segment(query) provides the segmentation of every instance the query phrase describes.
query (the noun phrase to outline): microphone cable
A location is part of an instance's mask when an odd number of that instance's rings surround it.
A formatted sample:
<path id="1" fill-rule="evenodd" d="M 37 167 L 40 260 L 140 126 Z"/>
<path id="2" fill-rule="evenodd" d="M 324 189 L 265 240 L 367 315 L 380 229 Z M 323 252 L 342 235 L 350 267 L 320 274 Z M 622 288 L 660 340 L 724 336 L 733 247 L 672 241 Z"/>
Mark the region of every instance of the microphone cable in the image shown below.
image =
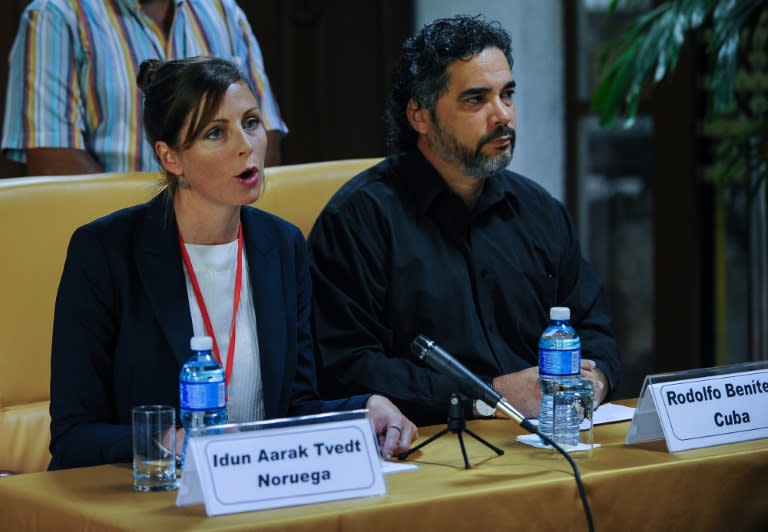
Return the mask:
<path id="1" fill-rule="evenodd" d="M 499 393 L 489 385 L 480 379 L 451 355 L 426 336 L 420 335 L 411 342 L 411 351 L 420 360 L 432 368 L 452 378 L 465 389 L 466 395 L 475 396 L 490 405 L 495 405 L 498 410 L 529 432 L 538 436 L 546 443 L 555 449 L 566 458 L 573 470 L 580 498 L 582 502 L 588 526 L 589 532 L 594 532 L 593 518 L 579 469 L 570 454 L 566 451 L 550 437 L 543 434 Z"/>
<path id="2" fill-rule="evenodd" d="M 580 474 L 580 470 L 574 460 L 567 451 L 566 451 L 551 438 L 543 434 L 540 431 L 536 430 L 532 432 L 540 437 L 543 441 L 554 448 L 563 455 L 572 467 L 579 494 L 584 510 L 589 532 L 594 532 L 594 525 L 591 511 L 586 494 L 585 488 Z"/>

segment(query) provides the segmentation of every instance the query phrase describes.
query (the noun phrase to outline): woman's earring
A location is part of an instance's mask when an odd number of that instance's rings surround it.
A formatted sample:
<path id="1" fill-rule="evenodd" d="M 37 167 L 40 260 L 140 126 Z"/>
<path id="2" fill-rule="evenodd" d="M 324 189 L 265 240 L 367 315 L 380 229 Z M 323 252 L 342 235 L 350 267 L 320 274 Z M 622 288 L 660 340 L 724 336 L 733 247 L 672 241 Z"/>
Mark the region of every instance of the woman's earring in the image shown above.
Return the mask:
<path id="1" fill-rule="evenodd" d="M 187 190 L 191 188 L 189 184 L 186 180 L 184 180 L 183 176 L 177 176 L 178 178 L 178 185 L 180 189 L 184 189 Z"/>

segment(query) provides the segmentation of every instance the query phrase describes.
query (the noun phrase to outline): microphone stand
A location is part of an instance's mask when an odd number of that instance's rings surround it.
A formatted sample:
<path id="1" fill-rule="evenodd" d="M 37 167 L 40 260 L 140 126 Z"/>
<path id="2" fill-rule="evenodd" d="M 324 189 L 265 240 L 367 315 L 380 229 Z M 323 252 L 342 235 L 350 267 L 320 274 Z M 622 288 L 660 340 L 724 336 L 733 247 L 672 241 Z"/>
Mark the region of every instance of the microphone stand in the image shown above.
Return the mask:
<path id="1" fill-rule="evenodd" d="M 490 443 L 467 428 L 464 414 L 464 410 L 458 394 L 452 393 L 449 403 L 449 413 L 447 421 L 447 427 L 410 450 L 398 454 L 398 458 L 402 460 L 406 459 L 410 454 L 420 449 L 449 432 L 457 433 L 466 470 L 471 468 L 466 451 L 462 433 L 465 432 L 489 448 L 496 452 L 497 455 L 503 455 L 504 451 Z"/>
<path id="2" fill-rule="evenodd" d="M 572 467 L 590 532 L 594 531 L 594 526 L 591 512 L 579 469 L 570 454 L 559 445 L 551 438 L 544 435 L 500 394 L 490 386 L 482 381 L 442 348 L 433 341 L 420 334 L 411 344 L 411 352 L 429 366 L 434 369 L 449 376 L 471 388 L 476 396 L 489 404 L 495 405 L 497 410 L 529 432 L 537 435 L 563 455 Z M 421 447 L 445 433 L 447 429 L 413 449 L 412 452 Z M 496 450 L 499 455 L 504 453 L 473 434 L 472 435 L 488 446 Z M 458 404 L 458 399 L 455 394 L 451 398 L 452 406 L 455 398 Z M 469 469 L 469 464 L 464 454 L 466 468 Z M 459 432 L 459 437 L 464 453 L 464 446 Z M 403 458 L 402 453 L 399 458 Z"/>

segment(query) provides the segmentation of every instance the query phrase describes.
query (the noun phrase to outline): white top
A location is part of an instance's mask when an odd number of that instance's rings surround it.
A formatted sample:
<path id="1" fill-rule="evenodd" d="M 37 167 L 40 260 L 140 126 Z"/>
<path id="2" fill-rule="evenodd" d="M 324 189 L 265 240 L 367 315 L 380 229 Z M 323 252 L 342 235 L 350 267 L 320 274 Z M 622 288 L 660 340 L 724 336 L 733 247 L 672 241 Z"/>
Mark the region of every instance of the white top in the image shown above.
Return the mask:
<path id="1" fill-rule="evenodd" d="M 256 319 L 249 280 L 248 265 L 243 249 L 243 278 L 237 322 L 235 356 L 228 391 L 228 422 L 240 423 L 264 419 L 264 412 Z M 226 366 L 230 336 L 230 329 L 236 272 L 237 240 L 229 243 L 216 245 L 201 245 L 185 244 L 199 284 L 215 335 L 224 369 Z M 208 336 L 188 273 L 184 267 L 188 299 L 192 316 L 193 334 L 197 336 Z"/>

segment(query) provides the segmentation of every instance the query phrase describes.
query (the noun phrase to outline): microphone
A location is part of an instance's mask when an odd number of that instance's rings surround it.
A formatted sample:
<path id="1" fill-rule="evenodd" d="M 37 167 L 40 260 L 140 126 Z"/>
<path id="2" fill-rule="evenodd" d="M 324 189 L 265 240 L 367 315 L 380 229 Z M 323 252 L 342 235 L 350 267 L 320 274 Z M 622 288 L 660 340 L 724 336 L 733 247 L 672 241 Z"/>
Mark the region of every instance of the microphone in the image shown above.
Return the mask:
<path id="1" fill-rule="evenodd" d="M 451 377 L 463 386 L 468 394 L 473 395 L 489 405 L 495 405 L 495 408 L 530 432 L 537 433 L 536 427 L 532 424 L 499 393 L 469 370 L 451 355 L 426 336 L 420 335 L 411 342 L 411 352 L 429 366 L 438 371 Z"/>
<path id="2" fill-rule="evenodd" d="M 411 344 L 412 353 L 432 368 L 451 377 L 465 388 L 468 394 L 474 395 L 489 405 L 495 405 L 497 410 L 516 422 L 527 431 L 537 435 L 563 455 L 573 469 L 580 497 L 583 504 L 588 525 L 590 531 L 594 530 L 593 521 L 585 490 L 578 467 L 573 459 L 554 439 L 540 433 L 534 425 L 529 421 L 500 394 L 490 386 L 479 378 L 433 341 L 420 334 Z"/>

